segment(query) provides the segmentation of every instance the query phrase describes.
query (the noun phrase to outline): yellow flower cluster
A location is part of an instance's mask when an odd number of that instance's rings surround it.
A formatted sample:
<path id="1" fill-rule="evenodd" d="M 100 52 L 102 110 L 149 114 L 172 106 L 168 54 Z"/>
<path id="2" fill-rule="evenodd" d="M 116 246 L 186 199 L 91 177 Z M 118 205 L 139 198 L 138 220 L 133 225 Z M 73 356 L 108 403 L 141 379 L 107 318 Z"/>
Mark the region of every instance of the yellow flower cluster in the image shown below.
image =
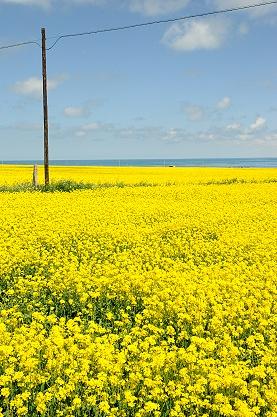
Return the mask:
<path id="1" fill-rule="evenodd" d="M 182 168 L 176 167 L 172 168 L 168 167 L 159 168 L 145 167 L 136 168 L 128 167 L 88 167 L 84 166 L 80 167 L 53 166 L 51 169 L 51 181 L 69 180 L 88 183 L 105 184 L 123 183 L 128 184 L 165 184 L 169 185 L 178 184 L 193 184 L 215 182 L 223 182 L 227 180 L 234 180 L 248 182 L 266 182 L 276 178 L 276 168 L 249 168 L 245 169 L 239 168 Z M 0 185 L 10 185 L 19 183 L 30 182 L 32 179 L 33 165 L 26 166 L 0 165 Z M 38 166 L 38 178 L 40 183 L 43 183 L 44 175 L 42 166 Z"/>
<path id="2" fill-rule="evenodd" d="M 54 175 L 58 180 L 67 174 L 71 179 L 92 182 L 122 182 L 130 184 L 146 181 L 157 185 L 119 188 L 101 188 L 83 191 L 44 193 L 38 192 L 0 193 L 0 417 L 43 416 L 85 417 L 277 417 L 277 329 L 276 182 L 276 170 L 177 169 L 99 168 L 55 168 Z M 20 182 L 20 174 L 26 169 L 20 166 L 14 176 L 11 167 L 2 167 L 1 183 Z M 233 178 L 240 178 L 242 183 L 227 181 Z"/>

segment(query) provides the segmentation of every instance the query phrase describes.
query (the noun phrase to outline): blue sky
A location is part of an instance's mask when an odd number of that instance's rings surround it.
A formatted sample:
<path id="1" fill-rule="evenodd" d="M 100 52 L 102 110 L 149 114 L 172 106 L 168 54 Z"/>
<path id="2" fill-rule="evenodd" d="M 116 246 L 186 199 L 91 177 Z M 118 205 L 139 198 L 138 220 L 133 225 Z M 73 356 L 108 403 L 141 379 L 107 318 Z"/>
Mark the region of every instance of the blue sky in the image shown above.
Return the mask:
<path id="1" fill-rule="evenodd" d="M 50 159 L 188 158 L 219 157 L 258 157 L 277 156 L 277 56 L 275 50 L 277 31 L 277 4 L 252 10 L 170 24 L 152 26 L 148 28 L 62 40 L 48 54 L 49 108 L 50 128 Z M 257 3 L 252 0 L 0 0 L 0 46 L 19 41 L 40 39 L 40 27 L 46 27 L 49 47 L 55 39 L 55 35 L 123 25 Z M 41 100 L 41 52 L 37 45 L 0 51 L 0 147 L 0 160 L 43 159 L 42 107 Z"/>

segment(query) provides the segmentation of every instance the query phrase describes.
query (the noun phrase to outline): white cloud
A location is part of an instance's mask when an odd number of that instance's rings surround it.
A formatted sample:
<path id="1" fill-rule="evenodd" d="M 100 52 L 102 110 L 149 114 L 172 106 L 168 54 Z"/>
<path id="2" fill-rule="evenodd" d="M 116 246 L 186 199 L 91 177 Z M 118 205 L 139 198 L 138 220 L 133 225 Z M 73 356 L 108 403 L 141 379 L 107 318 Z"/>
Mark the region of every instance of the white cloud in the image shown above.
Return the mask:
<path id="1" fill-rule="evenodd" d="M 176 143 L 180 142 L 184 134 L 182 130 L 174 128 L 172 128 L 170 129 L 163 134 L 165 135 L 161 137 L 162 140 L 166 142 L 172 143 Z"/>
<path id="2" fill-rule="evenodd" d="M 234 8 L 247 6 L 252 3 L 248 0 L 214 0 L 215 5 L 220 9 Z"/>
<path id="3" fill-rule="evenodd" d="M 191 3 L 191 0 L 122 0 L 117 2 L 116 0 L 0 0 L 0 4 L 26 6 L 33 6 L 47 9 L 57 7 L 63 5 L 70 6 L 77 5 L 109 6 L 119 4 L 119 8 L 123 6 L 129 8 L 130 11 L 140 13 L 149 16 L 151 16 L 174 13 L 187 7 L 187 5 Z M 212 8 L 221 9 L 246 6 L 250 4 L 249 0 L 205 0 Z M 269 5 L 267 6 L 252 8 L 247 10 L 248 14 L 253 17 L 258 17 L 267 15 L 275 12 L 274 5 Z M 244 28 L 240 33 L 244 34 Z"/>
<path id="4" fill-rule="evenodd" d="M 49 8 L 55 4 L 59 4 L 72 5 L 76 5 L 89 4 L 99 6 L 106 4 L 110 0 L 64 0 L 60 1 L 56 0 L 0 0 L 0 5 L 3 4 L 9 4 L 27 6 L 33 6 L 40 7 L 45 9 Z"/>
<path id="5" fill-rule="evenodd" d="M 205 113 L 203 108 L 201 106 L 193 105 L 187 105 L 184 110 L 187 117 L 190 121 L 199 121 L 202 119 L 203 119 Z"/>
<path id="6" fill-rule="evenodd" d="M 237 135 L 236 140 L 239 142 L 237 143 L 241 142 L 241 143 L 246 141 L 250 141 L 253 137 L 250 133 L 246 131 L 247 132 L 243 132 Z"/>
<path id="7" fill-rule="evenodd" d="M 217 103 L 217 108 L 220 110 L 224 110 L 230 107 L 231 105 L 231 101 L 230 97 L 225 97 Z"/>
<path id="8" fill-rule="evenodd" d="M 122 4 L 130 10 L 130 11 L 140 13 L 149 16 L 159 15 L 171 13 L 178 11 L 184 8 L 189 4 L 191 0 L 123 0 L 119 5 L 121 8 Z M 0 4 L 9 4 L 29 6 L 35 6 L 43 8 L 49 8 L 52 6 L 64 5 L 68 6 L 75 5 L 86 5 L 99 6 L 116 4 L 116 1 L 112 0 L 0 0 Z"/>
<path id="9" fill-rule="evenodd" d="M 194 141 L 203 141 L 214 142 L 220 146 L 224 143 L 229 144 L 243 146 L 246 144 L 252 145 L 254 144 L 259 145 L 266 144 L 270 146 L 277 146 L 277 132 L 275 131 L 267 132 L 264 134 L 257 130 L 250 130 L 246 127 L 239 125 L 238 129 L 223 129 L 219 127 L 208 130 L 205 130 L 194 133 Z"/>
<path id="10" fill-rule="evenodd" d="M 250 6 L 248 5 L 256 3 L 248 0 L 213 0 L 213 5 L 218 9 L 225 9 L 241 7 Z M 266 5 L 268 6 L 264 6 L 252 8 L 247 9 L 247 13 L 248 13 L 253 17 L 258 17 L 263 16 L 274 11 L 274 6 L 277 7 L 274 5 Z"/>
<path id="11" fill-rule="evenodd" d="M 250 129 L 254 131 L 257 130 L 264 128 L 266 124 L 266 119 L 260 116 L 259 117 L 258 116 L 253 124 L 251 124 Z"/>
<path id="12" fill-rule="evenodd" d="M 87 124 L 83 125 L 76 131 L 75 135 L 78 137 L 82 137 L 86 136 L 89 132 L 99 130 L 102 126 L 102 125 L 96 122 L 94 122 Z"/>
<path id="13" fill-rule="evenodd" d="M 31 77 L 28 79 L 23 81 L 19 81 L 14 84 L 12 88 L 13 91 L 18 94 L 25 95 L 38 98 L 41 97 L 42 93 L 42 79 L 40 78 L 35 77 Z M 65 79 L 67 77 L 63 76 L 60 76 L 55 78 L 51 79 L 48 80 L 48 90 L 53 90 L 57 88 Z"/>
<path id="14" fill-rule="evenodd" d="M 96 130 L 100 128 L 100 124 L 95 122 L 88 124 L 82 126 L 82 130 L 87 131 Z"/>
<path id="15" fill-rule="evenodd" d="M 53 78 L 48 80 L 48 90 L 53 90 L 57 88 L 61 83 L 67 79 L 67 76 L 63 75 Z"/>
<path id="16" fill-rule="evenodd" d="M 26 6 L 36 6 L 44 8 L 46 8 L 50 7 L 51 1 L 52 0 L 0 0 L 0 4 L 10 4 Z"/>
<path id="17" fill-rule="evenodd" d="M 42 93 L 42 80 L 38 78 L 34 77 L 32 77 L 26 80 L 22 81 L 17 81 L 13 87 L 13 91 L 19 94 L 36 96 L 40 96 Z"/>
<path id="18" fill-rule="evenodd" d="M 186 21 L 179 23 L 174 23 L 165 33 L 162 40 L 163 43 L 176 50 L 183 51 L 191 51 L 199 49 L 216 49 L 223 45 L 229 33 L 229 21 L 217 18 Z"/>
<path id="19" fill-rule="evenodd" d="M 88 116 L 88 109 L 85 107 L 73 107 L 69 106 L 69 107 L 64 108 L 64 115 L 71 118 L 78 117 L 83 117 Z"/>
<path id="20" fill-rule="evenodd" d="M 232 123 L 226 126 L 226 129 L 229 130 L 234 130 L 232 131 L 236 130 L 236 131 L 241 129 L 241 127 L 242 127 L 240 123 L 239 123 L 233 122 L 235 123 Z"/>
<path id="21" fill-rule="evenodd" d="M 86 136 L 86 132 L 82 130 L 77 130 L 79 131 L 76 131 L 75 135 L 78 137 L 82 137 Z"/>
<path id="22" fill-rule="evenodd" d="M 130 0 L 130 11 L 142 13 L 146 15 L 151 16 L 171 13 L 180 10 L 184 8 L 189 4 L 190 0 Z"/>
<path id="23" fill-rule="evenodd" d="M 113 2 L 110 0 L 63 0 L 63 3 L 67 5 L 71 5 L 73 4 L 80 5 L 85 4 L 97 6 L 101 6 Z M 56 0 L 57 2 L 59 1 L 57 0 Z"/>

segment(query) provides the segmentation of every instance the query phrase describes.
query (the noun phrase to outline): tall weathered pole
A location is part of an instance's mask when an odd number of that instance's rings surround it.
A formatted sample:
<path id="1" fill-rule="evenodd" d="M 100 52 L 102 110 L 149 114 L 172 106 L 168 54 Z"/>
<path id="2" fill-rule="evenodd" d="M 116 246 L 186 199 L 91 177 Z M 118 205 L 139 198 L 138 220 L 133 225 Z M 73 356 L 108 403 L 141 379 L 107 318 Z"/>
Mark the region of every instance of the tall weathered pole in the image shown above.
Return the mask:
<path id="1" fill-rule="evenodd" d="M 48 110 L 47 87 L 47 77 L 46 54 L 46 41 L 45 28 L 41 28 L 42 42 L 42 66 L 43 88 L 43 102 L 44 124 L 44 167 L 45 181 L 45 185 L 49 185 L 49 155 L 48 132 Z"/>

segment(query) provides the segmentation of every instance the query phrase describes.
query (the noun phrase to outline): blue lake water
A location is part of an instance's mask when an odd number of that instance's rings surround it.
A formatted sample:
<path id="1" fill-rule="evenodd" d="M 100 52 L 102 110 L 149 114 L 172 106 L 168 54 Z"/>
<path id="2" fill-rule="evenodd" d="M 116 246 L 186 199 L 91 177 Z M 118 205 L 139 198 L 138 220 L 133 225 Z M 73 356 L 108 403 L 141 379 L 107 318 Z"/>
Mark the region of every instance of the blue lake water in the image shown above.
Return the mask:
<path id="1" fill-rule="evenodd" d="M 130 159 L 98 160 L 54 160 L 50 162 L 51 165 L 60 166 L 111 166 L 134 167 L 165 167 L 169 166 L 182 167 L 241 167 L 245 168 L 250 167 L 277 167 L 277 157 L 271 158 L 219 158 L 197 159 Z M 2 161 L 2 164 L 31 165 L 36 164 L 43 164 L 43 161 L 39 160 L 32 160 L 28 161 Z"/>

